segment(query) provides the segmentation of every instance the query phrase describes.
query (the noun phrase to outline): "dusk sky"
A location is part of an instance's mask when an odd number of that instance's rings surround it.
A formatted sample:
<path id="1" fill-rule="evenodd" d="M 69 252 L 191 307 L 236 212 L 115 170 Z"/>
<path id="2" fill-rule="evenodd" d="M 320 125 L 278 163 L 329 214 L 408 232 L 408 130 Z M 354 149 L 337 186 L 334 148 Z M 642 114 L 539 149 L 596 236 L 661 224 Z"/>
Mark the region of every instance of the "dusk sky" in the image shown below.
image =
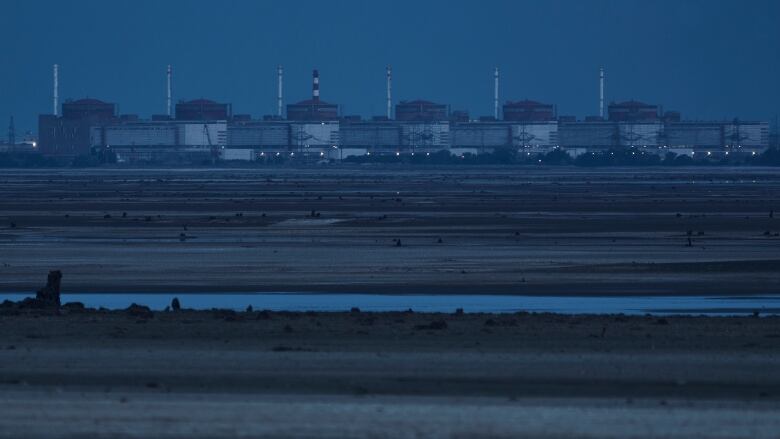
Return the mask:
<path id="1" fill-rule="evenodd" d="M 52 64 L 60 64 L 60 101 L 88 96 L 117 103 L 121 113 L 135 113 L 144 117 L 165 112 L 165 65 L 174 66 L 174 99 L 208 98 L 233 104 L 234 113 L 250 113 L 255 117 L 275 112 L 276 64 L 285 67 L 285 104 L 310 97 L 311 69 L 320 69 L 322 99 L 341 105 L 343 114 L 378 115 L 385 113 L 385 65 L 393 65 L 395 101 L 424 98 L 469 111 L 472 117 L 492 114 L 493 67 L 501 68 L 501 100 L 533 99 L 557 105 L 559 114 L 581 117 L 598 113 L 598 66 L 603 65 L 607 72 L 607 101 L 637 99 L 682 112 L 685 119 L 717 119 L 732 118 L 774 120 L 780 109 L 780 1 L 625 1 L 292 1 L 59 1 L 5 0 L 0 6 L 0 44 L 4 67 L 0 71 L 0 126 L 4 135 L 9 116 L 15 116 L 17 132 L 37 131 L 37 114 L 51 112 Z"/>

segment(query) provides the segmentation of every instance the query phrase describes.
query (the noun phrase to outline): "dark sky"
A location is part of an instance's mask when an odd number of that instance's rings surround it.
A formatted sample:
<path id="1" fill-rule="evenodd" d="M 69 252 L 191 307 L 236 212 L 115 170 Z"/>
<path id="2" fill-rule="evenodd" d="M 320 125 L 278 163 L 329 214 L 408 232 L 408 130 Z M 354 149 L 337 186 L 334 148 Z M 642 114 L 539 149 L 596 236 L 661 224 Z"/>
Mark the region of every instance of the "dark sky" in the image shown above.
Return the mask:
<path id="1" fill-rule="evenodd" d="M 322 99 L 342 105 L 345 114 L 379 115 L 384 113 L 385 64 L 394 66 L 394 100 L 424 98 L 469 110 L 472 116 L 492 114 L 492 70 L 495 65 L 502 69 L 502 100 L 530 98 L 556 104 L 560 113 L 581 117 L 597 113 L 597 68 L 603 64 L 607 70 L 607 100 L 639 99 L 681 111 L 687 119 L 733 118 L 774 120 L 780 109 L 780 0 L 727 1 L 689 0 L 455 1 L 451 0 L 319 1 L 58 1 L 4 0 L 0 5 L 0 127 L 6 128 L 10 114 L 16 117 L 18 131 L 36 128 L 38 113 L 51 112 L 51 64 L 60 63 L 60 98 L 93 97 L 119 103 L 121 113 L 137 113 L 145 117 L 165 110 L 165 66 L 174 64 L 174 100 L 204 97 L 233 103 L 235 113 L 267 114 L 275 112 L 275 65 L 284 64 L 286 103 L 309 97 L 311 69 L 320 69 Z"/>

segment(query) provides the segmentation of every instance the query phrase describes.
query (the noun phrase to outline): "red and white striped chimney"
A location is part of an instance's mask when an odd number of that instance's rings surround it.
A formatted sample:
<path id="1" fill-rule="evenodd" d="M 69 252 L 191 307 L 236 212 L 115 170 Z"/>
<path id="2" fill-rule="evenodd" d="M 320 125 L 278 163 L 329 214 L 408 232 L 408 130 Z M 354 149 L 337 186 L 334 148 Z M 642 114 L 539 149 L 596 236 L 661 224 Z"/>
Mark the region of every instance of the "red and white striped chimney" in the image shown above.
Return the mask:
<path id="1" fill-rule="evenodd" d="M 317 69 L 313 70 L 313 94 L 312 96 L 313 100 L 318 102 L 320 98 L 319 83 L 319 74 Z"/>

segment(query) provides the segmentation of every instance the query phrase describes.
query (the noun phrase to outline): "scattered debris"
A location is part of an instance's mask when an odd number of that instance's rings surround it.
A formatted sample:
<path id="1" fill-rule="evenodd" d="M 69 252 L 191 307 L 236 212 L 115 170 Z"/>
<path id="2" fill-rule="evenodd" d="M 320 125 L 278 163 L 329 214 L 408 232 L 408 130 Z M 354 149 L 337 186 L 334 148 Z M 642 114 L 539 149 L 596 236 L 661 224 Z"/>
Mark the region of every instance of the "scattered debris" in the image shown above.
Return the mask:
<path id="1" fill-rule="evenodd" d="M 62 305 L 61 309 L 65 311 L 67 311 L 73 313 L 85 312 L 87 310 L 86 309 L 85 305 L 81 302 L 69 302 Z"/>
<path id="2" fill-rule="evenodd" d="M 140 305 L 133 302 L 129 307 L 125 309 L 125 312 L 131 316 L 135 317 L 144 318 L 144 319 L 153 317 L 153 313 L 148 306 Z"/>

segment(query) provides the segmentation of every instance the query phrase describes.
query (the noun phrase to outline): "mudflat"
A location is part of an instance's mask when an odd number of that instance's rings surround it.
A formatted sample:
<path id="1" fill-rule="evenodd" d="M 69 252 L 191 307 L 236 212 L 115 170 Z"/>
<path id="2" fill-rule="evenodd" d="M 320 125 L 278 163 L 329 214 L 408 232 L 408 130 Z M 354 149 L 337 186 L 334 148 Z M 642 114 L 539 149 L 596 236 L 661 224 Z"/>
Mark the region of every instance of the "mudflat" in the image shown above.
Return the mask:
<path id="1" fill-rule="evenodd" d="M 233 437 L 599 437 L 772 438 L 780 429 L 780 317 L 663 317 L 614 315 L 366 313 L 192 311 L 172 312 L 83 310 L 73 306 L 55 312 L 0 305 L 0 437 L 79 438 L 83 437 L 182 438 Z M 656 294 L 776 294 L 780 285 L 780 223 L 774 214 L 780 202 L 780 174 L 769 168 L 608 169 L 476 167 L 412 168 L 370 166 L 326 168 L 124 170 L 5 170 L 0 180 L 0 291 L 34 292 L 49 270 L 62 270 L 62 292 L 240 292 L 244 291 L 507 294 L 613 295 Z"/>
<path id="2" fill-rule="evenodd" d="M 0 323 L 0 437 L 306 437 L 777 437 L 780 419 L 780 317 L 684 317 L 572 316 L 519 313 L 515 314 L 329 313 L 194 311 L 139 313 L 112 311 L 47 312 L 4 309 Z"/>
<path id="3" fill-rule="evenodd" d="M 608 169 L 505 167 L 406 168 L 389 166 L 360 166 L 329 168 L 185 169 L 5 170 L 0 178 L 0 291 L 31 291 L 50 268 L 64 271 L 63 292 L 181 292 L 274 291 L 414 293 L 585 294 L 733 294 L 777 293 L 780 287 L 780 215 L 780 174 L 769 168 L 640 168 Z"/>

